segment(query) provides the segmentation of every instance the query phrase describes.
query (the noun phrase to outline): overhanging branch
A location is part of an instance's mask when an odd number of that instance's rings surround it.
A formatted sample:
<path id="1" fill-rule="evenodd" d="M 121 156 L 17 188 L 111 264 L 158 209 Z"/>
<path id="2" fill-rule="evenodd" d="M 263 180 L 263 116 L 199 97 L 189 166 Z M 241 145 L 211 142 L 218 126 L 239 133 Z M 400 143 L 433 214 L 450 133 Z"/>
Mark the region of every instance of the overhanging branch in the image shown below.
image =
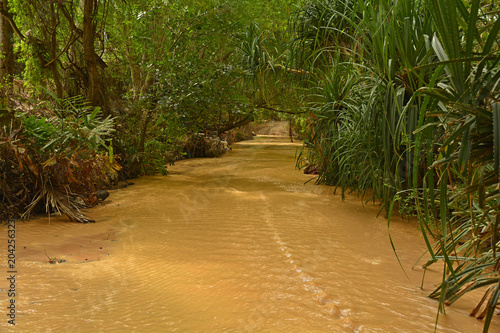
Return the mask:
<path id="1" fill-rule="evenodd" d="M 58 55 L 53 59 L 46 64 L 45 63 L 45 67 L 49 67 L 50 65 L 56 61 L 69 49 L 72 44 L 78 40 L 79 36 L 75 36 L 74 38 L 70 39 L 70 40 L 66 46 L 60 53 L 59 55 Z"/>
<path id="2" fill-rule="evenodd" d="M 218 128 L 218 132 L 221 133 L 231 130 L 231 129 L 246 125 L 247 124 L 251 122 L 252 120 L 251 115 L 252 117 L 252 113 L 249 113 L 246 117 L 236 122 L 226 123 L 223 128 Z"/>
<path id="3" fill-rule="evenodd" d="M 14 31 L 19 37 L 22 41 L 25 41 L 26 40 L 26 36 L 23 35 L 17 26 L 8 12 L 2 7 L 3 5 L 0 3 L 0 13 L 10 24 Z"/>
<path id="4" fill-rule="evenodd" d="M 258 105 L 257 108 L 262 109 L 270 110 L 271 111 L 281 113 L 294 115 L 299 114 L 307 113 L 308 111 L 292 111 L 279 110 L 265 105 Z"/>

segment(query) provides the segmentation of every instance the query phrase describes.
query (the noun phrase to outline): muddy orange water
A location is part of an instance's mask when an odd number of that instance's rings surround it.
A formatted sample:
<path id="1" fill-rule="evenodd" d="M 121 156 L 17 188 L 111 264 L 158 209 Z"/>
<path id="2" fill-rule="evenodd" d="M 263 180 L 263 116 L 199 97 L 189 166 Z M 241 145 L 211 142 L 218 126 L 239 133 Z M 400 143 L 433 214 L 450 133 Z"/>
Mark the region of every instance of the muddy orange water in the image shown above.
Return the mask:
<path id="1" fill-rule="evenodd" d="M 286 138 L 260 137 L 255 140 L 234 145 L 231 152 L 218 159 L 194 159 L 179 162 L 171 168 L 168 176 L 146 177 L 136 181 L 136 185 L 111 193 L 107 204 L 93 209 L 89 213 L 98 223 L 86 225 L 66 222 L 65 218 L 46 218 L 16 223 L 16 327 L 8 326 L 7 237 L 7 226 L 1 226 L 1 267 L 0 332 L 355 332 L 433 332 L 437 302 L 426 297 L 441 276 L 438 267 L 428 272 L 423 290 L 419 288 L 423 271 L 419 266 L 410 270 L 424 250 L 424 243 L 414 223 L 398 220 L 391 223 L 391 231 L 400 258 L 410 280 L 406 278 L 397 261 L 389 242 L 387 220 L 376 217 L 378 206 L 363 206 L 359 199 L 349 197 L 344 201 L 329 187 L 303 183 L 310 178 L 294 168 L 294 157 L 299 144 L 289 143 Z M 475 300 L 469 297 L 451 306 L 439 321 L 438 332 L 481 332 L 482 322 L 467 315 Z M 46 256 L 66 259 L 65 263 L 49 264 Z M 496 317 L 490 332 L 498 332 L 500 325 Z"/>

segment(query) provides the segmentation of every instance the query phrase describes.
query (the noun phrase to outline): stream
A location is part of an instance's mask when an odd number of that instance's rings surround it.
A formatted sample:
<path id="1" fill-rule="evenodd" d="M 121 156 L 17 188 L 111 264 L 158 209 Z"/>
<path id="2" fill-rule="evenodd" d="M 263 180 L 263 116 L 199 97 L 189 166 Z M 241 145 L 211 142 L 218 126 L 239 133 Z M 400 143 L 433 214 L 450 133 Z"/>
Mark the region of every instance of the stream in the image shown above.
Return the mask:
<path id="1" fill-rule="evenodd" d="M 134 181 L 135 185 L 112 192 L 106 203 L 87 212 L 97 223 L 87 225 L 67 222 L 65 217 L 42 218 L 16 223 L 16 326 L 8 325 L 7 307 L 9 303 L 7 272 L 7 225 L 1 226 L 0 332 L 385 332 L 434 332 L 438 302 L 427 297 L 441 278 L 439 266 L 429 268 L 421 289 L 423 270 L 416 262 L 425 251 L 425 244 L 415 222 L 395 218 L 391 223 L 390 230 L 403 271 L 390 244 L 387 220 L 377 216 L 380 207 L 349 195 L 343 202 L 340 195 L 333 195 L 334 188 L 306 183 L 312 176 L 295 169 L 295 154 L 301 143 L 290 143 L 288 138 L 261 136 L 254 140 L 234 144 L 232 150 L 220 158 L 183 160 L 170 167 L 168 176 L 144 177 Z M 467 315 L 477 302 L 473 295 L 467 295 L 447 309 L 447 313 L 439 318 L 437 332 L 482 332 L 482 322 Z M 47 257 L 64 258 L 67 262 L 49 265 Z M 495 316 L 490 332 L 500 330 L 500 320 Z"/>

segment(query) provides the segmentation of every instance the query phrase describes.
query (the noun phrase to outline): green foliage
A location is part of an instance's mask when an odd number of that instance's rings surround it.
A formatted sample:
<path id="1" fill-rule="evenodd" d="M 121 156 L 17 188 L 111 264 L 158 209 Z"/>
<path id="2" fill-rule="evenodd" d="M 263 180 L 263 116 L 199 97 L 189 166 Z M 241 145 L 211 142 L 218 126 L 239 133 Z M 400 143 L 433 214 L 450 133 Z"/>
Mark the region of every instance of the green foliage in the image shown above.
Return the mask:
<path id="1" fill-rule="evenodd" d="M 333 46 L 340 48 L 344 47 L 346 43 L 350 43 L 353 31 L 355 27 L 353 23 L 359 21 L 359 3 L 355 0 L 334 1 L 322 0 L 307 1 L 296 11 L 295 15 L 292 19 L 292 28 L 295 34 L 294 43 L 305 61 L 310 56 L 315 54 L 314 51 L 326 51 Z"/>
<path id="2" fill-rule="evenodd" d="M 22 43 L 17 45 L 16 53 L 19 57 L 17 59 L 18 63 L 22 64 L 23 70 L 22 76 L 26 82 L 30 90 L 35 93 L 39 93 L 41 91 L 36 87 L 40 87 L 43 83 L 43 71 L 40 64 L 39 59 L 37 58 L 34 50 L 35 46 Z"/>
<path id="3" fill-rule="evenodd" d="M 227 130 L 260 118 L 293 118 L 305 140 L 304 156 L 321 169 L 317 181 L 363 194 L 370 191 L 389 216 L 398 202 L 400 213 L 409 216 L 417 214 L 430 255 L 428 266 L 440 260 L 445 263 L 442 285 L 432 294 L 442 304 L 451 303 L 470 290 L 489 287 L 474 314 L 485 318 L 486 332 L 500 294 L 498 263 L 500 207 L 499 175 L 500 161 L 500 59 L 498 3 L 494 1 L 430 0 L 313 0 L 301 1 L 293 14 L 293 1 L 207 0 L 161 1 L 154 0 L 98 1 L 93 17 L 97 67 L 101 108 L 90 107 L 81 97 L 90 91 L 88 62 L 82 44 L 83 9 L 81 1 L 12 0 L 11 14 L 22 35 L 17 37 L 18 76 L 37 98 L 48 100 L 43 109 L 1 117 L 0 168 L 4 174 L 1 212 L 14 208 L 28 212 L 40 199 L 80 221 L 87 221 L 84 216 L 75 214 L 75 193 L 83 194 L 87 204 L 96 203 L 90 194 L 120 168 L 113 159 L 115 148 L 128 175 L 166 173 L 166 165 L 183 156 L 181 144 L 199 139 L 198 132 Z M 488 305 L 479 313 L 482 304 Z"/>
<path id="4" fill-rule="evenodd" d="M 91 108 L 84 99 L 79 97 L 75 98 L 62 100 L 56 100 L 56 104 L 52 109 L 56 116 L 49 119 L 45 117 L 38 118 L 33 115 L 25 115 L 19 112 L 18 116 L 26 132 L 32 139 L 32 146 L 40 150 L 42 154 L 49 155 L 54 151 L 71 154 L 75 151 L 84 150 L 95 152 L 106 151 L 110 151 L 111 134 L 115 131 L 113 120 L 110 116 L 102 119 L 100 108 Z"/>
<path id="5" fill-rule="evenodd" d="M 163 3 L 150 1 L 132 1 L 129 6 L 114 5 L 116 10 L 109 18 L 124 31 L 113 36 L 112 42 L 127 61 L 123 71 L 130 75 L 130 89 L 126 96 L 129 104 L 118 121 L 123 125 L 119 135 L 123 150 L 130 163 L 144 163 L 143 172 L 151 173 L 155 170 L 165 172 L 164 164 L 180 156 L 178 144 L 185 137 L 198 132 L 213 131 L 222 131 L 249 120 L 254 109 L 250 106 L 247 94 L 240 81 L 241 70 L 234 57 L 237 40 L 233 31 L 238 27 L 232 2 L 192 1 Z M 166 128 L 178 128 L 179 132 L 162 131 Z M 136 133 L 143 133 L 139 139 Z"/>
<path id="6" fill-rule="evenodd" d="M 29 216 L 32 210 L 36 208 L 40 202 L 44 203 L 47 212 L 54 211 L 67 214 L 70 219 L 80 222 L 93 222 L 78 210 L 85 205 L 93 205 L 97 204 L 96 189 L 106 186 L 120 168 L 113 158 L 113 151 L 109 143 L 114 129 L 113 119 L 101 117 L 100 108 L 91 108 L 83 98 L 73 98 L 65 100 L 55 99 L 53 104 L 42 105 L 39 107 L 50 107 L 53 113 L 50 117 L 38 117 L 33 114 L 18 113 L 11 120 L 10 126 L 2 126 L 0 130 L 1 146 L 0 171 L 4 176 L 1 181 L 2 189 L 0 204 L 2 208 L 1 219 L 10 218 L 8 214 L 21 213 L 25 217 Z"/>
<path id="7" fill-rule="evenodd" d="M 343 191 L 351 189 L 363 194 L 369 188 L 390 215 L 397 200 L 401 214 L 418 215 L 431 257 L 426 267 L 439 260 L 445 263 L 442 285 L 431 296 L 440 299 L 440 310 L 444 311 L 444 303 L 451 303 L 470 290 L 488 286 L 484 298 L 490 300 L 482 313 L 475 311 L 480 319 L 485 317 L 486 332 L 498 300 L 498 281 L 499 217 L 498 176 L 500 160 L 499 105 L 500 59 L 498 39 L 500 20 L 488 3 L 473 1 L 467 6 L 460 1 L 359 1 L 351 5 L 346 1 L 316 1 L 307 2 L 295 18 L 294 26 L 298 30 L 295 54 L 307 56 L 300 58 L 305 66 L 313 65 L 322 89 L 309 109 L 314 115 L 308 140 L 308 159 L 321 166 L 318 182 L 341 186 Z"/>
<path id="8" fill-rule="evenodd" d="M 284 0 L 262 1 L 237 1 L 187 0 L 179 1 L 133 0 L 125 2 L 107 0 L 98 3 L 93 14 L 96 61 L 100 82 L 98 99 L 91 98 L 93 105 L 100 105 L 105 116 L 117 117 L 117 139 L 113 146 L 123 158 L 125 169 L 132 168 L 130 175 L 146 172 L 165 171 L 165 161 L 178 157 L 177 144 L 181 137 L 208 130 L 221 132 L 245 124 L 253 119 L 253 113 L 260 107 L 274 108 L 285 100 L 291 90 L 281 81 L 285 76 L 280 68 L 276 76 L 268 75 L 275 63 L 267 62 L 258 84 L 250 87 L 245 79 L 247 68 L 241 65 L 241 54 L 237 53 L 242 41 L 241 31 L 255 21 L 268 33 L 272 27 L 274 34 L 265 39 L 269 50 L 261 50 L 263 55 L 269 55 L 269 60 L 281 59 L 280 65 L 287 62 L 284 45 L 277 37 L 285 38 L 287 27 L 286 22 L 293 4 Z M 23 72 L 18 75 L 40 98 L 52 99 L 50 91 L 59 98 L 95 94 L 90 82 L 90 68 L 82 45 L 83 3 L 75 0 L 60 2 L 28 0 L 11 2 L 12 17 L 21 33 L 17 45 Z M 78 138 L 88 137 L 88 133 L 76 133 L 71 119 L 64 115 L 58 127 L 70 126 L 64 130 L 54 131 L 50 140 L 45 145 L 77 144 Z M 181 128 L 182 134 L 174 132 L 170 138 L 158 137 L 158 127 Z M 41 120 L 35 126 L 44 127 Z M 272 81 L 272 90 L 266 87 Z M 137 165 L 145 163 L 145 168 Z"/>

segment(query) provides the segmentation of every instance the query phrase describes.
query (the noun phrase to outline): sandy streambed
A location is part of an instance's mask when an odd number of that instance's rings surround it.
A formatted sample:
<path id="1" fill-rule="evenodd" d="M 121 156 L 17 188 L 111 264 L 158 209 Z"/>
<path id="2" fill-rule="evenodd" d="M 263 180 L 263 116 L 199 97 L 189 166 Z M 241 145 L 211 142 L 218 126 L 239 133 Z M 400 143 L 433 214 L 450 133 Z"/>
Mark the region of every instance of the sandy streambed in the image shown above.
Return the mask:
<path id="1" fill-rule="evenodd" d="M 427 270 L 425 284 L 420 288 L 423 271 L 420 264 L 414 265 L 425 250 L 425 244 L 415 224 L 395 218 L 391 224 L 391 232 L 399 258 L 408 276 L 402 271 L 389 242 L 387 220 L 376 217 L 379 207 L 362 204 L 359 199 L 348 196 L 344 202 L 330 187 L 304 183 L 310 178 L 294 168 L 295 153 L 300 144 L 289 142 L 289 138 L 261 137 L 234 145 L 232 151 L 220 158 L 184 160 L 171 167 L 169 176 L 145 177 L 135 181 L 136 185 L 119 191 L 112 191 L 107 204 L 92 209 L 89 215 L 96 220 L 95 224 L 68 223 L 64 217 L 52 217 L 17 223 L 16 234 L 16 307 L 18 324 L 15 328 L 8 325 L 6 316 L 0 323 L 0 331 L 13 332 L 337 332 L 433 332 L 437 307 L 437 302 L 426 297 L 440 280 L 441 272 L 437 266 Z M 482 332 L 482 322 L 467 316 L 477 299 L 468 295 L 449 308 L 439 321 L 438 333 Z M 0 274 L 7 275 L 7 226 L 1 226 Z M 6 309 L 9 301 L 7 296 L 8 280 L 0 276 L 0 309 Z M 47 256 L 64 259 L 68 262 L 55 265 L 48 264 Z M 499 330 L 499 320 L 495 317 L 491 331 Z"/>

